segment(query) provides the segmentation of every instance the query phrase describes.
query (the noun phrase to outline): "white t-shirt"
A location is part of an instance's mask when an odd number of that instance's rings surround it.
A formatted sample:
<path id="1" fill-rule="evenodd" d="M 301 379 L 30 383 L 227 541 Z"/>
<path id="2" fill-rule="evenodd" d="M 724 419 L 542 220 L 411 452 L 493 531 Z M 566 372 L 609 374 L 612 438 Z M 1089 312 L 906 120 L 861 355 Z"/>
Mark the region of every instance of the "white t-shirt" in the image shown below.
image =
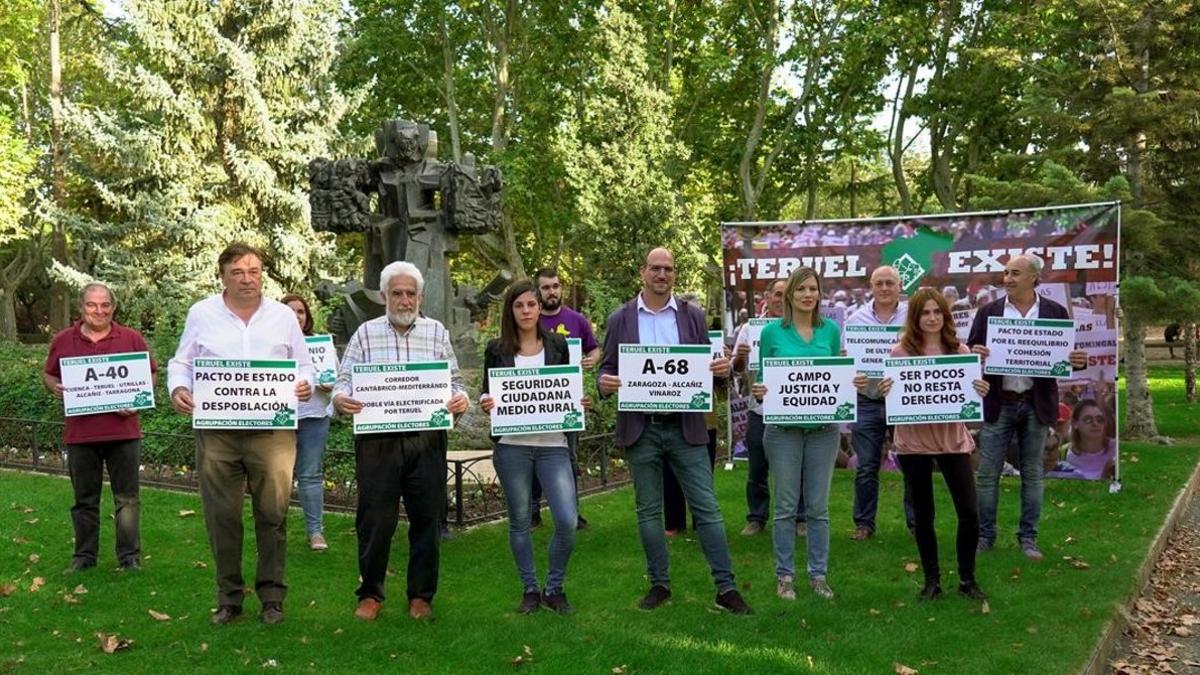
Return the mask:
<path id="1" fill-rule="evenodd" d="M 1034 383 L 1032 378 L 1024 376 L 1004 375 L 1002 381 L 1002 390 L 1019 393 L 1027 391 L 1033 388 Z M 1003 317 L 1010 318 L 1039 319 L 1039 312 L 1040 296 L 1037 296 L 1028 314 L 1022 315 L 1017 307 L 1005 297 Z"/>
<path id="2" fill-rule="evenodd" d="M 564 432 L 546 432 L 545 433 L 514 435 L 505 435 L 500 437 L 498 442 L 511 445 L 518 445 L 538 447 L 567 447 L 567 440 Z M 544 349 L 536 354 L 527 356 L 516 354 L 514 358 L 514 368 L 531 368 L 545 366 L 545 353 Z"/>

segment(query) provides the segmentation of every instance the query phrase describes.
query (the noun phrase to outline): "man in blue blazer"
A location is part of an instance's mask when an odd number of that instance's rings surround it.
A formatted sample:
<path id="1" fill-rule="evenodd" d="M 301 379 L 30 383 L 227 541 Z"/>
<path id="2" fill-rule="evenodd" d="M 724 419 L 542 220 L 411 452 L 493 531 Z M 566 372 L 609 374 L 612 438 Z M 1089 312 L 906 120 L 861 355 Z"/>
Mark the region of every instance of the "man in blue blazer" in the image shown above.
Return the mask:
<path id="1" fill-rule="evenodd" d="M 651 587 L 639 604 L 640 609 L 653 610 L 671 598 L 668 550 L 662 524 L 664 463 L 669 465 L 677 477 L 693 513 L 696 531 L 717 588 L 716 607 L 738 614 L 752 613 L 736 588 L 722 515 L 717 502 L 707 450 L 708 437 L 703 413 L 648 414 L 637 412 L 618 412 L 614 444 L 624 450 L 634 484 L 639 533 L 646 556 Z M 601 396 L 609 396 L 618 391 L 622 380 L 618 368 L 619 344 L 709 344 L 703 311 L 672 296 L 676 273 L 672 252 L 662 247 L 650 251 L 641 267 L 642 292 L 608 317 L 598 388 Z M 716 378 L 726 378 L 731 368 L 728 358 L 713 359 L 710 369 Z"/>
<path id="2" fill-rule="evenodd" d="M 1059 384 L 1055 378 L 1003 375 L 984 375 L 991 387 L 984 400 L 984 420 L 979 443 L 981 456 L 976 485 L 978 497 L 980 530 L 978 549 L 982 552 L 991 550 L 995 544 L 999 478 L 1007 450 L 1015 434 L 1019 446 L 1021 485 L 1021 514 L 1017 535 L 1021 551 L 1031 560 L 1041 560 L 1044 556 L 1036 545 L 1037 529 L 1042 504 L 1044 467 L 1043 460 L 1044 446 L 1048 431 L 1058 418 Z M 967 342 L 975 353 L 987 359 L 988 318 L 993 317 L 1036 319 L 1070 319 L 1066 307 L 1036 293 L 1044 263 L 1039 256 L 1023 254 L 1011 257 L 1004 270 L 1006 297 L 994 301 L 977 310 Z M 1075 370 L 1086 368 L 1087 353 L 1077 349 L 1071 352 L 1069 359 Z"/>

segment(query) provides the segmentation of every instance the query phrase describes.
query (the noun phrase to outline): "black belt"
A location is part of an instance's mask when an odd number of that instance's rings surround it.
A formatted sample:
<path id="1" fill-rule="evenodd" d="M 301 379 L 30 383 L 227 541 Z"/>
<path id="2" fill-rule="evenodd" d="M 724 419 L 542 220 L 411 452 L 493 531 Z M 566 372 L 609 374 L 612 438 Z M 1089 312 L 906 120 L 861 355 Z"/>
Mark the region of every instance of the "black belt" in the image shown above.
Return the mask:
<path id="1" fill-rule="evenodd" d="M 678 424 L 680 420 L 680 413 L 652 413 L 645 415 L 645 420 L 647 424 L 656 425 Z"/>
<path id="2" fill-rule="evenodd" d="M 1021 392 L 1016 392 L 1008 390 L 1001 390 L 1001 397 L 1002 401 L 1010 402 L 1033 401 L 1033 390 L 1029 389 Z"/>

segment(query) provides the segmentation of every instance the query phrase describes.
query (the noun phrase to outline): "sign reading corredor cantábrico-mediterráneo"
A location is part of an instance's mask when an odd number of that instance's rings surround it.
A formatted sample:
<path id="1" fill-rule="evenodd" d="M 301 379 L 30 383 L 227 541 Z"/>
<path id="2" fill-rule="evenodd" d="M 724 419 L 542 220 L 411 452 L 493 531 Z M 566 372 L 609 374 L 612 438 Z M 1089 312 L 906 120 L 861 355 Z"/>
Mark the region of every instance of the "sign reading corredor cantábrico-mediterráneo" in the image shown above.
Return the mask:
<path id="1" fill-rule="evenodd" d="M 352 397 L 363 404 L 363 410 L 354 416 L 354 434 L 364 434 L 402 431 L 449 430 L 452 426 L 452 416 L 446 406 L 452 395 L 450 364 L 447 360 L 409 363 L 379 363 L 357 364 L 352 366 Z"/>
<path id="2" fill-rule="evenodd" d="M 665 412 L 708 412 L 712 410 L 713 378 L 709 369 L 712 361 L 712 345 L 664 345 L 620 344 L 618 356 L 618 373 L 621 383 L 618 393 L 618 411 Z"/>
<path id="3" fill-rule="evenodd" d="M 519 435 L 560 431 L 584 431 L 584 411 L 581 403 L 583 396 L 583 378 L 580 364 L 524 368 L 498 368 L 489 370 L 489 391 L 496 404 L 490 414 L 492 436 Z"/>
<path id="4" fill-rule="evenodd" d="M 979 354 L 968 354 L 889 359 L 885 360 L 885 377 L 892 378 L 892 385 L 886 397 L 886 424 L 901 425 L 946 422 L 982 422 L 982 399 L 974 388 L 973 381 L 982 377 Z"/>
<path id="5" fill-rule="evenodd" d="M 67 357 L 59 360 L 63 390 L 64 415 L 68 417 L 124 410 L 141 410 L 155 407 L 149 352 L 129 352 L 83 357 Z"/>
<path id="6" fill-rule="evenodd" d="M 297 398 L 295 392 L 297 381 L 297 361 L 288 360 L 194 359 L 193 364 L 193 429 L 297 429 Z"/>

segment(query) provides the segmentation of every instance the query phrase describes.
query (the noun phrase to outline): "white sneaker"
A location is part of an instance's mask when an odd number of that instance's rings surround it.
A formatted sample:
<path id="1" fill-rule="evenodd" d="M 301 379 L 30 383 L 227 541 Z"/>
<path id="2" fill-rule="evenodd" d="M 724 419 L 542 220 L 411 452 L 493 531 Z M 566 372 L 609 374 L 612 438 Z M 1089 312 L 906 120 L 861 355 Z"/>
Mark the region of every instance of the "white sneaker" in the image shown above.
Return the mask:
<path id="1" fill-rule="evenodd" d="M 794 588 L 794 577 L 787 575 L 777 577 L 777 595 L 782 599 L 792 601 L 796 600 L 796 596 Z"/>
<path id="2" fill-rule="evenodd" d="M 311 550 L 316 551 L 323 551 L 328 549 L 328 545 L 322 533 L 317 533 L 310 536 L 309 541 Z"/>

